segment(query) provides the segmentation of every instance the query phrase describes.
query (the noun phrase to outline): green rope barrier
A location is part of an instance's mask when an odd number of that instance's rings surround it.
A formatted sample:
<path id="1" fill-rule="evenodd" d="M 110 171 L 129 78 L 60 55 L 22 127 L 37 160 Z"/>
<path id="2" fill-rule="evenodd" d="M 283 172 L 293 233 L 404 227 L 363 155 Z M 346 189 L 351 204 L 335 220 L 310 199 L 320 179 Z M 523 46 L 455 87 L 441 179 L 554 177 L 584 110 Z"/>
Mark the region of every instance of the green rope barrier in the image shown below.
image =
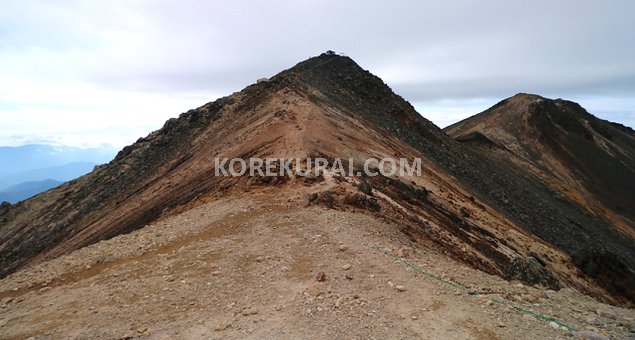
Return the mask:
<path id="1" fill-rule="evenodd" d="M 367 242 L 361 237 L 357 235 L 351 234 L 354 237 L 377 252 L 383 255 L 399 262 L 421 274 L 457 289 L 467 292 L 471 297 L 479 294 L 478 292 L 470 289 L 457 283 L 442 278 L 442 277 L 426 271 L 412 263 L 402 258 L 392 254 L 375 244 L 371 244 Z M 575 331 L 578 330 L 574 327 L 550 317 L 523 308 L 512 304 L 503 299 L 492 299 L 492 301 L 499 304 L 508 306 L 513 309 L 519 312 L 531 315 L 537 318 L 556 323 L 558 325 L 566 328 L 571 331 Z M 335 213 L 333 216 L 333 224 L 335 224 Z"/>
<path id="2" fill-rule="evenodd" d="M 413 264 L 397 256 L 393 255 L 376 245 L 373 245 L 372 248 L 386 256 L 394 259 L 413 269 L 414 270 L 419 273 L 427 276 L 443 283 L 451 286 L 458 289 L 468 292 L 469 295 L 475 295 L 478 293 L 475 291 L 473 291 L 466 287 L 460 285 L 454 282 L 446 280 L 438 276 L 431 273 L 427 272 Z"/>

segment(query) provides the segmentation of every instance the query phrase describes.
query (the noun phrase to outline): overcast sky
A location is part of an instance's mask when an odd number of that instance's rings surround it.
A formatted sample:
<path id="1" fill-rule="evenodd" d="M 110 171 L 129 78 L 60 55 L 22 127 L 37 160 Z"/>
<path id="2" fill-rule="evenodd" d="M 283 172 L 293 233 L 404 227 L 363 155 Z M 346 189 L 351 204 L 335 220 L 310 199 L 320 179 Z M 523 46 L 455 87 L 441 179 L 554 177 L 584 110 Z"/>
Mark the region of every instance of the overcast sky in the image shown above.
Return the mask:
<path id="1" fill-rule="evenodd" d="M 142 0 L 104 1 L 0 0 L 0 146 L 44 142 L 86 146 L 107 143 L 121 147 L 162 126 L 166 119 L 243 88 L 261 77 L 269 76 L 329 49 L 344 53 L 381 78 L 416 107 L 421 114 L 442 127 L 483 110 L 502 99 L 522 91 L 577 101 L 597 116 L 635 127 L 635 0 L 482 1 L 264 1 Z"/>

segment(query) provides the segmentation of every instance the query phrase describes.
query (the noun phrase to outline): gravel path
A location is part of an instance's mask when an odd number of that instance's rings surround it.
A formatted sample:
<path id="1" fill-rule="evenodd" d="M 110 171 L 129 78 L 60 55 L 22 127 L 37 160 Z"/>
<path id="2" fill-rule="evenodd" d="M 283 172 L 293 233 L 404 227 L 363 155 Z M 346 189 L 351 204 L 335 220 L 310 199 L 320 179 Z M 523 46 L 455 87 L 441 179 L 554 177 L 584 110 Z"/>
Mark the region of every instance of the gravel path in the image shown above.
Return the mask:
<path id="1" fill-rule="evenodd" d="M 104 241 L 0 280 L 0 338 L 6 339 L 34 337 L 38 339 L 89 338 L 106 339 L 129 338 L 169 339 L 228 338 L 311 338 L 348 339 L 353 338 L 496 339 L 554 339 L 604 335 L 614 338 L 627 338 L 634 327 L 635 311 L 601 304 L 570 289 L 555 292 L 506 281 L 470 268 L 424 246 L 411 243 L 395 224 L 361 213 L 335 211 L 313 206 L 304 208 L 300 203 L 302 192 L 288 198 L 270 201 L 267 192 L 241 195 L 201 205 L 178 215 L 166 218 L 135 232 Z M 373 250 L 373 244 L 393 255 L 398 256 L 422 269 L 481 293 L 472 295 L 418 273 L 394 258 Z M 496 299 L 504 299 L 518 306 L 553 317 L 580 330 L 575 333 L 497 303 Z"/>

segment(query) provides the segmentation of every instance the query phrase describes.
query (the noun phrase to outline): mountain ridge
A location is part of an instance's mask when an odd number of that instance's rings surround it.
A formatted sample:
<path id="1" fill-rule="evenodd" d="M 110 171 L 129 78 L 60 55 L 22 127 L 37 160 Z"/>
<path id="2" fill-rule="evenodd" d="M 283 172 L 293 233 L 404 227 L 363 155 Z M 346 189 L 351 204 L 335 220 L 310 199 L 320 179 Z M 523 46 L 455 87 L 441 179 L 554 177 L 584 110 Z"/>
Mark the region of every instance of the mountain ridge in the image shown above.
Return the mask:
<path id="1" fill-rule="evenodd" d="M 444 130 L 450 135 L 484 157 L 494 162 L 510 162 L 516 164 L 519 174 L 536 177 L 561 195 L 561 200 L 567 200 L 597 221 L 614 228 L 605 230 L 615 234 L 614 240 L 623 239 L 624 248 L 635 238 L 635 225 L 633 212 L 635 207 L 635 135 L 611 123 L 597 118 L 576 103 L 560 99 L 554 100 L 535 95 L 519 94 L 502 101 L 482 113 L 448 127 Z M 575 262 L 586 273 L 596 277 L 613 275 L 602 272 L 603 268 L 614 266 L 624 279 L 621 290 L 634 285 L 633 264 L 626 255 L 620 260 L 613 258 L 614 242 L 605 243 L 592 236 L 592 243 L 597 242 L 598 246 L 585 246 L 572 253 Z M 571 233 L 571 238 L 584 238 L 585 234 Z M 478 142 L 477 139 L 487 139 L 489 143 Z"/>
<path id="2" fill-rule="evenodd" d="M 627 180 L 635 175 L 635 135 L 624 129 L 611 129 L 614 125 L 590 114 L 577 103 L 560 99 L 552 100 L 536 95 L 519 94 L 502 101 L 484 112 L 445 128 L 455 139 L 465 139 L 469 133 L 476 133 L 507 147 L 509 151 L 544 172 L 549 172 L 570 186 L 581 180 L 587 184 L 597 182 L 594 188 L 586 188 L 590 191 L 599 191 L 599 186 L 608 187 L 608 192 L 596 193 L 595 199 L 606 200 L 616 196 L 626 206 L 618 210 L 630 220 L 624 223 L 632 226 L 634 222 L 635 198 L 631 193 L 635 191 L 635 185 Z M 607 202 L 608 205 L 616 207 L 620 202 Z M 568 162 L 562 169 L 556 163 Z M 550 153 L 541 155 L 541 150 Z M 625 232 L 629 232 L 628 228 L 623 228 Z M 578 143 L 581 147 L 573 144 Z"/>
<path id="3" fill-rule="evenodd" d="M 90 244 L 141 228 L 145 225 L 237 192 L 277 189 L 282 195 L 297 186 L 315 186 L 315 192 L 298 205 L 323 205 L 326 209 L 353 210 L 380 218 L 404 221 L 400 228 L 413 242 L 428 245 L 485 272 L 506 278 L 558 288 L 564 283 L 601 299 L 615 303 L 628 303 L 634 296 L 627 283 L 619 282 L 612 275 L 623 268 L 611 268 L 606 282 L 595 282 L 579 269 L 587 266 L 584 260 L 574 265 L 572 256 L 580 252 L 592 254 L 610 244 L 611 255 L 628 268 L 632 268 L 632 239 L 624 238 L 605 221 L 596 220 L 580 206 L 559 198 L 559 193 L 534 174 L 519 171 L 517 166 L 470 149 L 449 137 L 379 79 L 347 57 L 325 54 L 306 60 L 266 80 L 171 119 L 163 127 L 120 151 L 112 162 L 95 169 L 92 173 L 4 210 L 0 215 L 0 276 L 54 258 Z M 305 157 L 318 154 L 330 159 L 342 156 L 360 161 L 373 157 L 423 157 L 424 173 L 421 177 L 378 177 L 339 179 L 331 175 L 316 179 L 218 178 L 214 176 L 214 157 Z M 360 194 L 358 188 L 366 186 L 373 188 Z M 568 238 L 577 233 L 583 236 L 580 240 Z"/>

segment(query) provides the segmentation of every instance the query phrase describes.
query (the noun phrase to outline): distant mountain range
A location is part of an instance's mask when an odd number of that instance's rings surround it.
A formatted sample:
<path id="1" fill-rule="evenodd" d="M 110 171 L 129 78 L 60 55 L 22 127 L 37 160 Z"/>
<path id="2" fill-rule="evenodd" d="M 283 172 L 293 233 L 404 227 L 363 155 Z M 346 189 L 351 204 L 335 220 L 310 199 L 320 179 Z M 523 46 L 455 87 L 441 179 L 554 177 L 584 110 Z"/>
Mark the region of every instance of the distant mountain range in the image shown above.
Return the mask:
<path id="1" fill-rule="evenodd" d="M 78 177 L 91 171 L 97 163 L 91 162 L 76 162 L 58 166 L 48 167 L 23 171 L 4 176 L 0 176 L 0 192 L 4 191 L 11 187 L 27 182 L 41 181 L 49 179 L 64 182 Z"/>
<path id="2" fill-rule="evenodd" d="M 118 150 L 111 146 L 104 146 L 96 148 L 85 148 L 62 146 L 56 146 L 44 144 L 31 144 L 15 147 L 0 146 L 0 164 L 4 164 L 0 169 L 0 177 L 29 170 L 53 167 L 78 162 L 87 162 L 99 164 L 109 162 L 114 156 Z"/>
<path id="3" fill-rule="evenodd" d="M 0 169 L 0 202 L 5 201 L 12 203 L 28 198 L 41 192 L 57 186 L 62 183 L 76 178 L 92 171 L 95 165 L 109 162 L 118 151 L 110 145 L 97 148 L 84 148 L 38 144 L 14 147 L 0 147 L 0 164 L 4 164 Z"/>
<path id="4" fill-rule="evenodd" d="M 58 186 L 64 182 L 60 181 L 49 179 L 39 181 L 34 181 L 24 182 L 7 188 L 0 193 L 0 202 L 5 202 L 15 203 L 31 197 L 39 193 L 50 189 Z"/>

